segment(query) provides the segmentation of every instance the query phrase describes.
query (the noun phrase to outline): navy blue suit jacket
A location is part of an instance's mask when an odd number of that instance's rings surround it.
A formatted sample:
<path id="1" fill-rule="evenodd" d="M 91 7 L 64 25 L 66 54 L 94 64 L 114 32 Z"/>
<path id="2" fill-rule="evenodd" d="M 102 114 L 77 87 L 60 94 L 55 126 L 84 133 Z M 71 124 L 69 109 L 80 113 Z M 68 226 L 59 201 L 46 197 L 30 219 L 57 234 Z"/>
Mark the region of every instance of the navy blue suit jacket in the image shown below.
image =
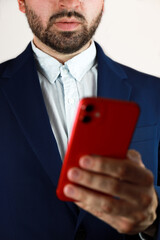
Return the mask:
<path id="1" fill-rule="evenodd" d="M 30 43 L 26 50 L 16 58 L 0 65 L 0 239 L 5 240 L 60 240 L 64 239 L 71 240 L 75 239 L 96 240 L 108 240 L 139 239 L 138 235 L 133 238 L 119 233 L 111 227 L 90 214 L 82 210 L 78 211 L 77 207 L 73 203 L 63 202 L 57 199 L 56 194 L 56 188 L 62 164 L 55 138 L 52 132 L 49 120 L 42 95 L 32 50 Z M 159 127 L 160 121 L 160 81 L 158 78 L 141 73 L 130 68 L 117 63 L 107 57 L 98 44 L 96 44 L 97 50 L 98 72 L 98 96 L 110 98 L 134 101 L 138 103 L 141 109 L 141 113 L 135 133 L 130 147 L 136 149 L 141 153 L 144 164 L 153 172 L 155 179 L 155 185 L 158 195 L 160 195 L 159 183 L 158 154 L 160 131 Z M 156 237 L 160 240 L 160 234 Z"/>

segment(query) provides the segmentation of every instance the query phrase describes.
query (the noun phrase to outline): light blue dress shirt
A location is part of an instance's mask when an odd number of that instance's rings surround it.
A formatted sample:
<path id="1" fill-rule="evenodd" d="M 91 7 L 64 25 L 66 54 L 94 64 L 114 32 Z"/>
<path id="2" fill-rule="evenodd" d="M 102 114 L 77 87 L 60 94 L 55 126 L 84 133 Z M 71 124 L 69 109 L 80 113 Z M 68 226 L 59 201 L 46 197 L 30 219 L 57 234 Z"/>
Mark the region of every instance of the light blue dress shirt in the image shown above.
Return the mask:
<path id="1" fill-rule="evenodd" d="M 70 136 L 72 127 L 76 112 L 79 101 L 84 97 L 97 96 L 97 71 L 96 52 L 96 48 L 93 40 L 89 48 L 66 62 L 64 65 L 62 64 L 54 58 L 45 53 L 36 47 L 32 41 L 32 46 L 37 65 L 37 69 L 40 83 L 44 100 L 47 110 L 52 130 L 56 139 L 58 148 L 62 159 L 63 160 L 66 151 L 68 140 Z"/>

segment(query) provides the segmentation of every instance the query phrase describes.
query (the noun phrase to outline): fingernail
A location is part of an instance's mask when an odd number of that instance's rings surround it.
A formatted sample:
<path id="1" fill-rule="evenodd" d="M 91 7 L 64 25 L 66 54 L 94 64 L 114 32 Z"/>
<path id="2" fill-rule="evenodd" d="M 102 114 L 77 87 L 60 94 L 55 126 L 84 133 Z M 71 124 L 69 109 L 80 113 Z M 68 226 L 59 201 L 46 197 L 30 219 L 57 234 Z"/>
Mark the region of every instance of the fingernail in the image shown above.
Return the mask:
<path id="1" fill-rule="evenodd" d="M 80 173 L 79 169 L 75 168 L 74 169 L 70 169 L 68 172 L 68 178 L 71 180 L 78 180 L 80 177 Z"/>
<path id="2" fill-rule="evenodd" d="M 71 185 L 67 185 L 63 188 L 65 189 L 63 190 L 65 195 L 69 197 L 74 197 L 75 193 L 74 187 Z"/>
<path id="3" fill-rule="evenodd" d="M 134 150 L 129 150 L 127 153 L 127 157 L 131 160 L 138 163 L 140 162 L 141 157 L 139 153 L 140 152 L 138 152 Z"/>
<path id="4" fill-rule="evenodd" d="M 81 167 L 88 168 L 92 166 L 92 158 L 88 156 L 84 157 L 81 158 L 79 163 Z"/>

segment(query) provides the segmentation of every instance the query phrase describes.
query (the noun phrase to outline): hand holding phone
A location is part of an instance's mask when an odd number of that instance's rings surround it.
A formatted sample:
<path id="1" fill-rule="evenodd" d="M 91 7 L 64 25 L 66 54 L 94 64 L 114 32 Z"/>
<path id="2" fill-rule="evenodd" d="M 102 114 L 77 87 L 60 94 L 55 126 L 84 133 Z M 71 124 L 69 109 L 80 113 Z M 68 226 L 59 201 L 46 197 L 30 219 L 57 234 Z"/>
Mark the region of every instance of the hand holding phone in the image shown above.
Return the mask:
<path id="1" fill-rule="evenodd" d="M 138 105 L 132 102 L 122 101 L 109 99 L 99 98 L 85 98 L 80 101 L 72 131 L 60 176 L 58 186 L 56 191 L 58 198 L 64 201 L 73 201 L 72 199 L 68 198 L 64 195 L 63 190 L 65 185 L 70 183 L 67 174 L 68 170 L 73 167 L 79 167 L 79 160 L 82 156 L 87 155 L 97 155 L 123 159 L 126 157 L 126 153 L 128 149 L 138 118 L 139 114 L 139 109 Z"/>

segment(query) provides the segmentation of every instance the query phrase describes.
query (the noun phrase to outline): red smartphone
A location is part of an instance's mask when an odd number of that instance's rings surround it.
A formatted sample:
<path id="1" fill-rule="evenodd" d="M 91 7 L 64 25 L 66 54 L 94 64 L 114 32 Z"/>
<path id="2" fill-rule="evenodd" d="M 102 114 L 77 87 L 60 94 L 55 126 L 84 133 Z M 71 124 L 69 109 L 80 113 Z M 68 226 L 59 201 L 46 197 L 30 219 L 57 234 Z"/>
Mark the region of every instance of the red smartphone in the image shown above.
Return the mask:
<path id="1" fill-rule="evenodd" d="M 70 139 L 68 145 L 64 160 L 56 192 L 59 199 L 65 201 L 75 201 L 70 198 L 66 197 L 63 192 L 64 186 L 70 182 L 67 177 L 67 173 L 70 168 L 75 167 L 79 167 L 79 160 L 81 156 L 88 155 L 98 155 L 105 156 L 122 159 L 126 157 L 126 154 L 134 131 L 138 118 L 140 111 L 139 107 L 136 103 L 103 98 L 84 98 L 79 103 L 77 112 Z"/>

